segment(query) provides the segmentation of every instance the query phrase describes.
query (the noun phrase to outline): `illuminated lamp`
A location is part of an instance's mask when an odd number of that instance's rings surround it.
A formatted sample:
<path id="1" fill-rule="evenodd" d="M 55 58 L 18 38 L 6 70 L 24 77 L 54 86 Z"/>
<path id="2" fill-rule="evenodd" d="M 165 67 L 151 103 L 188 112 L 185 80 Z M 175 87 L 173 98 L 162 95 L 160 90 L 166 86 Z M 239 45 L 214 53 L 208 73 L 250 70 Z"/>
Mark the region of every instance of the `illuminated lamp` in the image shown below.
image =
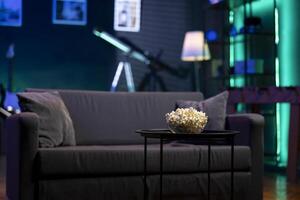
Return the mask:
<path id="1" fill-rule="evenodd" d="M 200 91 L 199 76 L 200 62 L 203 61 L 210 60 L 210 52 L 208 46 L 209 45 L 205 42 L 204 33 L 201 31 L 190 31 L 185 34 L 181 58 L 182 61 L 189 62 L 194 62 L 195 87 L 196 91 Z"/>

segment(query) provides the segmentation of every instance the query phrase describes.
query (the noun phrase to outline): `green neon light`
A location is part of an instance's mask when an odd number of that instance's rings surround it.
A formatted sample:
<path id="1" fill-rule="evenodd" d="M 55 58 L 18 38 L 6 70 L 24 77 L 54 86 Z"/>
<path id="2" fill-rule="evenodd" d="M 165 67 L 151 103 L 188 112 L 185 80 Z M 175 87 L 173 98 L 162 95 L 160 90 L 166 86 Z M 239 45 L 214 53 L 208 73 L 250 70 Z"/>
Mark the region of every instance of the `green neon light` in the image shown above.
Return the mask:
<path id="1" fill-rule="evenodd" d="M 275 42 L 278 46 L 279 42 L 279 19 L 278 8 L 275 8 Z"/>
<path id="2" fill-rule="evenodd" d="M 282 130 L 281 125 L 281 117 L 280 119 L 281 113 L 281 107 L 279 103 L 276 103 L 276 118 L 277 130 L 276 128 L 277 134 L 277 153 L 276 151 L 277 157 L 277 162 L 281 163 L 280 162 L 280 158 L 281 148 L 281 128 Z"/>
<path id="3" fill-rule="evenodd" d="M 278 159 L 279 165 L 284 167 L 287 166 L 288 152 L 288 133 L 289 129 L 290 111 L 290 105 L 286 103 L 287 104 L 281 104 L 280 107 L 280 123 L 280 137 L 278 138 L 280 143 L 279 144 L 280 151 L 279 153 L 279 157 Z"/>
<path id="4" fill-rule="evenodd" d="M 229 22 L 232 23 L 234 22 L 234 13 L 235 12 L 231 11 L 229 13 Z"/>
<path id="5" fill-rule="evenodd" d="M 280 0 L 276 2 L 278 2 L 279 30 L 279 66 L 285 66 L 279 68 L 280 86 L 295 86 L 300 85 L 299 68 L 300 61 L 298 57 L 299 48 L 298 35 L 300 29 L 299 24 L 295 22 L 299 17 L 299 13 L 297 8 L 299 8 L 300 2 L 299 0 L 295 0 L 287 1 Z M 281 152 L 280 150 L 279 161 L 281 166 L 286 166 L 288 157 L 288 139 L 289 133 L 290 111 L 290 105 L 281 105 L 281 114 L 280 118 L 281 122 L 281 127 L 280 131 L 281 133 L 280 144 Z"/>
<path id="6" fill-rule="evenodd" d="M 235 44 L 234 46 L 235 39 L 232 37 L 230 37 L 230 67 L 234 67 L 234 58 Z"/>
<path id="7" fill-rule="evenodd" d="M 244 49 L 245 45 L 241 42 L 236 42 L 244 40 L 244 36 L 242 35 L 238 35 L 238 36 L 230 38 L 231 45 L 230 46 L 230 67 L 234 67 L 236 61 L 244 60 Z M 230 12 L 229 17 L 229 21 L 235 26 L 237 30 L 239 30 L 243 27 L 244 23 L 244 7 L 242 6 L 237 8 L 236 8 Z M 245 81 L 243 76 L 234 76 L 230 78 L 230 86 L 233 87 L 241 87 L 245 86 Z"/>
<path id="8" fill-rule="evenodd" d="M 281 108 L 280 104 L 278 102 L 276 105 L 276 122 L 277 128 L 276 126 L 277 136 L 277 162 L 280 163 L 281 151 L 282 146 L 281 141 L 281 137 L 282 131 L 281 133 L 282 128 L 281 125 L 281 121 L 280 116 L 282 115 Z M 279 21 L 278 8 L 275 8 L 274 14 L 275 20 L 275 44 L 278 45 L 279 45 Z M 276 57 L 275 62 L 275 83 L 278 88 L 280 85 L 280 70 L 279 61 L 278 57 Z"/>
<path id="9" fill-rule="evenodd" d="M 230 80 L 230 87 L 235 87 L 235 79 L 231 77 Z"/>
<path id="10" fill-rule="evenodd" d="M 295 31 L 295 26 L 300 26 L 294 22 L 299 16 L 296 11 L 297 5 L 299 6 L 299 0 L 292 0 L 287 2 L 282 0 L 277 0 L 276 3 L 279 9 L 275 8 L 275 44 L 277 44 L 279 48 L 279 57 L 276 58 L 275 63 L 275 82 L 276 86 L 287 86 L 300 85 L 300 76 L 298 77 L 296 66 L 299 66 L 299 62 L 294 60 L 298 57 L 295 45 L 300 45 L 295 43 L 299 31 Z M 286 167 L 288 155 L 288 136 L 289 126 L 290 108 L 289 104 L 276 104 L 277 141 L 277 151 L 279 164 Z M 274 6 L 274 0 L 265 0 L 261 1 L 256 1 L 252 3 L 253 16 L 260 16 L 264 18 L 267 18 L 271 16 L 269 12 Z M 234 60 L 244 59 L 244 46 L 236 44 L 230 47 L 230 62 L 232 67 L 234 64 Z M 244 9 L 242 6 L 234 10 L 234 24 L 238 30 L 243 26 L 244 14 Z M 231 86 L 244 86 L 241 80 L 236 81 L 236 78 L 231 78 L 230 81 Z M 286 42 L 280 44 L 280 38 Z M 239 39 L 237 36 L 236 40 L 243 39 L 241 35 Z M 247 6 L 247 12 L 249 12 L 249 6 Z M 271 24 L 264 24 L 267 26 L 272 25 Z M 283 68 L 279 67 L 281 66 L 286 66 Z"/>
<path id="11" fill-rule="evenodd" d="M 280 85 L 280 73 L 279 60 L 277 57 L 275 60 L 275 78 L 276 86 L 279 87 Z"/>
<path id="12" fill-rule="evenodd" d="M 237 87 L 241 87 L 245 86 L 245 80 L 243 76 L 239 76 L 235 78 L 235 86 Z"/>
<path id="13" fill-rule="evenodd" d="M 271 9 L 274 7 L 274 0 L 264 0 L 262 1 L 253 1 L 252 4 L 252 9 L 255 15 L 258 13 L 262 14 L 272 10 Z"/>

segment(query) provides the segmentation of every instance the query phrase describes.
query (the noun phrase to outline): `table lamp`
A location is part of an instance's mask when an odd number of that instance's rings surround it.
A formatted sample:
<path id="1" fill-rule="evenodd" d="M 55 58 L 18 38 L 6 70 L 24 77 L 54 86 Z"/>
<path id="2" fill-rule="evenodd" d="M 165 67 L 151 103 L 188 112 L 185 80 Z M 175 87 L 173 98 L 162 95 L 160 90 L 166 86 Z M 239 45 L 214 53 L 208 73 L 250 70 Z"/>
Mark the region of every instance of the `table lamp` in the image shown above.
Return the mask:
<path id="1" fill-rule="evenodd" d="M 181 57 L 182 61 L 190 62 L 194 62 L 195 87 L 196 91 L 200 91 L 199 76 L 200 63 L 201 61 L 205 61 L 210 59 L 210 54 L 209 50 L 208 45 L 205 41 L 204 34 L 202 31 L 190 31 L 185 34 L 185 35 Z"/>

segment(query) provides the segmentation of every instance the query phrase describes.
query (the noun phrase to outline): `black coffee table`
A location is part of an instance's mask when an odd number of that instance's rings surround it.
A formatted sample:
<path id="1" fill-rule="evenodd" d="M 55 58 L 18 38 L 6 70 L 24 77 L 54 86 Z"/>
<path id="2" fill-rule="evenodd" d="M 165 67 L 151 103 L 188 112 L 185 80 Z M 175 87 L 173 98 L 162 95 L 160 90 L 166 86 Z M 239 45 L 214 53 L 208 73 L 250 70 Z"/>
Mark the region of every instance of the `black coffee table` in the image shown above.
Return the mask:
<path id="1" fill-rule="evenodd" d="M 163 142 L 167 140 L 188 140 L 190 139 L 194 141 L 196 140 L 200 142 L 204 142 L 208 147 L 208 200 L 210 199 L 210 186 L 211 150 L 211 145 L 223 143 L 230 144 L 231 148 L 231 171 L 230 169 L 231 175 L 231 200 L 233 200 L 234 190 L 234 139 L 235 135 L 239 133 L 238 131 L 226 130 L 219 131 L 215 130 L 206 130 L 199 134 L 173 134 L 170 130 L 166 129 L 147 129 L 142 130 L 136 130 L 136 133 L 140 134 L 144 139 L 144 199 L 147 199 L 148 194 L 147 193 L 146 178 L 147 180 L 147 152 L 148 138 L 153 139 L 160 139 L 160 199 L 162 199 L 162 195 L 163 193 L 162 189 L 163 179 Z"/>

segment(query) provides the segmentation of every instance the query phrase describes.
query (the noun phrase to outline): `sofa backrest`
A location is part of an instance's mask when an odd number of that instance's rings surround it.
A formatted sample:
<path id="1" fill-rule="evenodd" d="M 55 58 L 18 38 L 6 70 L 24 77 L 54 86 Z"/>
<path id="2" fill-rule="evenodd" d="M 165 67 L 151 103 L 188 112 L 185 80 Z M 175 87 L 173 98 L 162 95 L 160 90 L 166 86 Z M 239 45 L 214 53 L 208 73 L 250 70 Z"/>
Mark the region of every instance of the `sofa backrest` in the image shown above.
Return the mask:
<path id="1" fill-rule="evenodd" d="M 137 93 L 119 92 L 114 93 L 108 92 L 83 91 L 69 90 L 59 90 L 73 121 L 76 137 L 76 141 L 78 145 L 111 144 L 138 144 L 143 142 L 143 138 L 134 132 L 136 129 L 167 128 L 167 125 L 165 121 L 165 114 L 170 111 L 174 110 L 176 100 L 203 100 L 203 95 L 198 92 L 135 92 Z M 36 91 L 33 89 L 28 89 L 31 91 Z"/>

